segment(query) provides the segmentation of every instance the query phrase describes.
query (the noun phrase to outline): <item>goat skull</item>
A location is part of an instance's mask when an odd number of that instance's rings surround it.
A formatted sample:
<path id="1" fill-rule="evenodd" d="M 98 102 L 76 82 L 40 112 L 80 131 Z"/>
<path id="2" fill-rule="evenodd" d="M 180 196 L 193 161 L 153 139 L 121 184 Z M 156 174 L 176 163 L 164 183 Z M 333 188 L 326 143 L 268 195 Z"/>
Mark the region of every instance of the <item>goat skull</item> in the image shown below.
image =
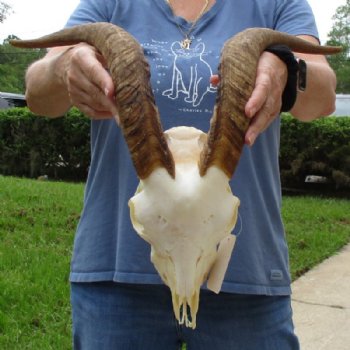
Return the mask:
<path id="1" fill-rule="evenodd" d="M 163 281 L 171 288 L 174 312 L 178 321 L 194 328 L 196 324 L 196 315 L 198 308 L 200 287 L 206 279 L 216 259 L 218 252 L 217 247 L 224 238 L 230 237 L 236 222 L 239 203 L 238 198 L 233 196 L 228 183 L 229 179 L 224 172 L 215 167 L 211 167 L 203 178 L 199 173 L 198 162 L 203 146 L 206 142 L 207 135 L 197 129 L 188 127 L 176 127 L 165 132 L 167 141 L 175 162 L 176 177 L 172 178 L 163 168 L 156 169 L 151 175 L 141 182 L 136 194 L 129 202 L 133 226 L 140 236 L 152 245 L 151 259 Z M 222 278 L 226 270 L 227 263 L 221 271 Z M 190 309 L 190 318 L 187 312 L 187 305 Z"/>

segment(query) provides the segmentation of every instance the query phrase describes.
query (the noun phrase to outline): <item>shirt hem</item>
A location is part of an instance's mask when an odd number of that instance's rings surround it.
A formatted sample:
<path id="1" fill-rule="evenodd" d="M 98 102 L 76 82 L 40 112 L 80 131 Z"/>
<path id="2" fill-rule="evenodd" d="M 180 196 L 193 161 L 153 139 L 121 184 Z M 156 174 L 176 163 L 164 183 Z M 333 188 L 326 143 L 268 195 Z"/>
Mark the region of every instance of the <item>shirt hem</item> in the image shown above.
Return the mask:
<path id="1" fill-rule="evenodd" d="M 112 281 L 120 283 L 143 284 L 164 284 L 159 276 L 154 274 L 123 273 L 111 271 L 105 272 L 86 273 L 70 272 L 70 283 L 88 283 Z M 228 281 L 224 281 L 221 290 L 221 292 L 237 294 L 257 295 L 278 296 L 284 296 L 291 295 L 291 288 L 290 284 L 278 286 L 245 284 Z M 203 289 L 207 289 L 204 284 Z"/>

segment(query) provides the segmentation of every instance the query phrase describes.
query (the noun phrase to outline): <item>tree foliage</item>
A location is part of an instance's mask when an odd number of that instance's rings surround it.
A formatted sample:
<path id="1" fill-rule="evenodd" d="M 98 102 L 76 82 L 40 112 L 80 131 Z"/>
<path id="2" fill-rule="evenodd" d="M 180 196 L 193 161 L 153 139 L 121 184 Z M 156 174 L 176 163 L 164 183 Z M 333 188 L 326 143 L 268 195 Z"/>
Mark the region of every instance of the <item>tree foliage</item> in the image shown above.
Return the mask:
<path id="1" fill-rule="evenodd" d="M 331 30 L 329 34 L 328 33 L 329 39 L 327 44 L 332 45 L 337 45 L 343 47 L 343 53 L 329 57 L 329 61 L 332 67 L 336 71 L 338 83 L 337 90 L 338 93 L 350 93 L 350 0 L 346 0 L 346 3 L 343 5 L 338 7 L 334 16 L 333 17 L 333 25 Z"/>
<path id="2" fill-rule="evenodd" d="M 6 3 L 2 1 L 0 1 L 0 23 L 3 23 L 7 16 L 10 12 L 11 10 L 11 6 Z"/>
<path id="3" fill-rule="evenodd" d="M 25 72 L 29 64 L 36 60 L 44 55 L 45 50 L 41 49 L 24 50 L 13 47 L 9 44 L 9 39 L 19 39 L 11 34 L 0 46 L 0 91 L 10 92 L 23 93 L 25 89 L 24 82 L 24 78 Z M 7 17 L 11 12 L 11 6 L 4 1 L 0 1 L 0 23 L 4 22 Z"/>
<path id="4" fill-rule="evenodd" d="M 24 80 L 25 72 L 29 64 L 41 57 L 45 54 L 46 50 L 42 49 L 22 49 L 16 48 L 10 45 L 9 42 L 10 39 L 19 39 L 14 36 L 10 36 L 4 40 L 3 45 L 0 45 L 0 91 L 10 92 L 17 93 L 23 93 L 25 89 L 25 84 Z"/>
<path id="5" fill-rule="evenodd" d="M 10 36 L 5 39 L 2 45 L 0 45 L 0 91 L 18 93 L 23 93 L 25 89 L 24 77 L 26 69 L 30 63 L 43 56 L 46 51 L 42 49 L 28 49 L 24 50 L 13 47 L 9 44 L 9 39 L 19 39 L 14 36 Z M 11 6 L 4 1 L 0 1 L 0 23 L 4 22 L 7 17 L 11 12 Z"/>

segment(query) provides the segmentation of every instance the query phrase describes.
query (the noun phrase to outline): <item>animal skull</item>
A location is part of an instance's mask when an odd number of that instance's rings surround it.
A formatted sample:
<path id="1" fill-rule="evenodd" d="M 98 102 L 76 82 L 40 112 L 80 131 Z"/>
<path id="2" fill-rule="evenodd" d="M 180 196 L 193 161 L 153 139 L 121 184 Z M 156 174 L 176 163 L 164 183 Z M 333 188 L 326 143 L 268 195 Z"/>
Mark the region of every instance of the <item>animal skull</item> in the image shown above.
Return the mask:
<path id="1" fill-rule="evenodd" d="M 171 288 L 174 312 L 179 323 L 195 328 L 199 299 L 200 287 L 206 279 L 218 255 L 218 246 L 223 239 L 230 236 L 236 222 L 239 203 L 238 198 L 232 195 L 227 175 L 217 167 L 211 167 L 204 177 L 200 175 L 198 165 L 200 156 L 203 146 L 206 142 L 207 135 L 197 129 L 188 127 L 177 127 L 164 132 L 171 152 L 174 158 L 176 177 L 172 178 L 164 168 L 157 168 L 152 174 L 141 182 L 135 196 L 130 199 L 129 203 L 132 223 L 137 233 L 151 245 L 151 259 L 162 279 Z M 227 267 L 228 258 L 227 263 L 221 271 L 222 279 Z M 190 309 L 190 318 L 187 312 L 187 305 Z M 215 290 L 221 290 L 219 285 Z"/>
<path id="2" fill-rule="evenodd" d="M 122 29 L 110 23 L 93 23 L 78 26 L 60 31 L 35 40 L 11 40 L 14 46 L 32 48 L 72 45 L 84 41 L 96 47 L 106 59 L 116 90 L 115 100 L 120 122 L 136 171 L 141 182 L 136 194 L 130 201 L 131 218 L 136 231 L 153 246 L 151 258 L 161 277 L 171 289 L 175 314 L 180 323 L 185 322 L 187 326 L 195 327 L 200 287 L 210 273 L 207 286 L 218 292 L 234 245 L 234 238 L 230 233 L 236 222 L 239 200 L 233 196 L 228 185 L 238 162 L 244 143 L 244 136 L 249 124 L 244 111 L 246 103 L 254 90 L 257 64 L 261 54 L 269 45 L 284 44 L 296 52 L 319 54 L 333 54 L 341 51 L 340 47 L 322 47 L 296 37 L 264 28 L 257 28 L 245 30 L 226 42 L 222 51 L 219 71 L 220 75 L 220 85 L 208 136 L 192 128 L 179 127 L 163 133 L 149 80 L 149 68 L 141 47 L 133 37 Z M 190 309 L 190 318 L 187 313 L 187 305 Z"/>

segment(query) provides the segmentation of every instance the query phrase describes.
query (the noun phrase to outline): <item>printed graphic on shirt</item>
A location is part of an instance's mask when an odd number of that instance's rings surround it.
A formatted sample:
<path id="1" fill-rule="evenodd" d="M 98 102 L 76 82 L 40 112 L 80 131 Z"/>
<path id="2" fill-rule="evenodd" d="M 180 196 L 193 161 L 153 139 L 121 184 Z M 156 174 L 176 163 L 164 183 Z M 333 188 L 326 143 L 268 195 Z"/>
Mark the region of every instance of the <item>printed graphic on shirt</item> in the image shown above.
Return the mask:
<path id="1" fill-rule="evenodd" d="M 163 92 L 163 95 L 171 99 L 177 99 L 183 97 L 185 101 L 195 107 L 199 106 L 204 96 L 209 92 L 216 92 L 216 88 L 210 84 L 210 78 L 213 73 L 210 66 L 203 57 L 205 50 L 205 43 L 198 43 L 195 47 L 187 49 L 182 48 L 180 42 L 176 41 L 171 46 L 171 51 L 174 57 L 171 83 L 171 87 Z"/>
<path id="2" fill-rule="evenodd" d="M 216 93 L 216 87 L 210 84 L 210 78 L 213 74 L 213 70 L 205 57 L 207 54 L 205 44 L 198 38 L 189 49 L 183 49 L 180 42 L 176 41 L 171 43 L 152 40 L 152 42 L 142 44 L 146 54 L 151 60 L 155 61 L 157 84 L 161 90 L 157 87 L 154 88 L 154 92 L 159 94 L 172 100 L 178 100 L 183 109 L 184 103 L 188 107 L 188 111 L 199 112 L 199 108 L 206 94 L 211 93 Z"/>

